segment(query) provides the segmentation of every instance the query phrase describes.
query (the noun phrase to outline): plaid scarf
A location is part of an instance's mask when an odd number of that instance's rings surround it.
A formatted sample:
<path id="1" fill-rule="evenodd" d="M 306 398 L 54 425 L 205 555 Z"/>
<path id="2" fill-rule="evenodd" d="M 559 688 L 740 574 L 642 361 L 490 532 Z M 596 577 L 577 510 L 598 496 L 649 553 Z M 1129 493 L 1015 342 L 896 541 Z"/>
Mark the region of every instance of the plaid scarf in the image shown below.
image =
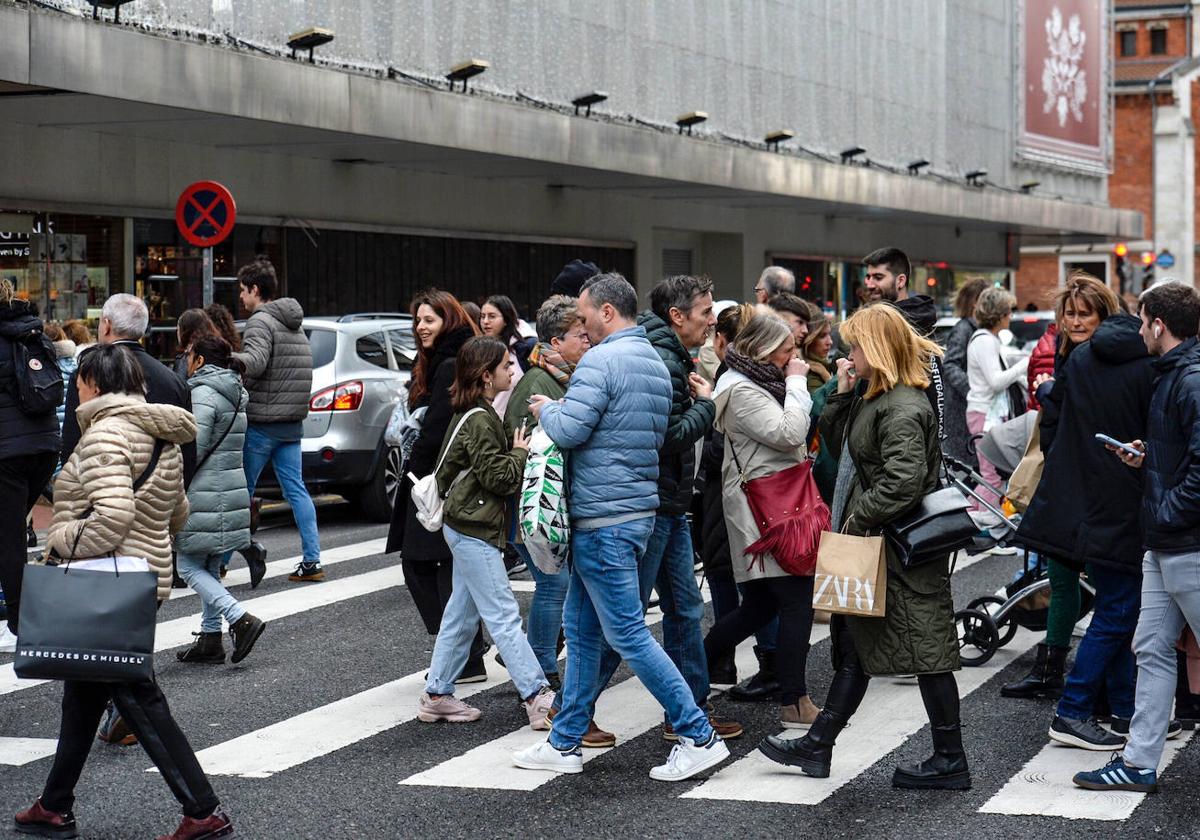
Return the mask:
<path id="1" fill-rule="evenodd" d="M 548 343 L 540 342 L 534 346 L 529 355 L 528 360 L 530 365 L 540 367 L 552 376 L 558 384 L 564 388 L 568 387 L 570 377 L 576 366 L 563 359 Z"/>
<path id="2" fill-rule="evenodd" d="M 786 393 L 784 373 L 777 366 L 764 362 L 758 362 L 730 348 L 726 352 L 725 363 L 731 369 L 747 377 L 753 382 L 766 390 L 783 406 Z"/>

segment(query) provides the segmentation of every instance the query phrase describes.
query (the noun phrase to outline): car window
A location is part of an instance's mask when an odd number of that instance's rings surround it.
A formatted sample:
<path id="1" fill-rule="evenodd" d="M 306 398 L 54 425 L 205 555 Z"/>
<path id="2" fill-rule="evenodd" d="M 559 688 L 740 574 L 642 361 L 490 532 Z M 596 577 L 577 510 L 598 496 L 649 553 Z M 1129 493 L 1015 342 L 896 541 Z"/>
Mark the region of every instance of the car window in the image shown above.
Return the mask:
<path id="1" fill-rule="evenodd" d="M 1010 323 L 1010 330 L 1013 334 L 1015 346 L 1022 347 L 1036 344 L 1045 333 L 1052 321 L 1044 318 L 1027 316 L 1023 317 L 1018 315 L 1013 317 Z"/>
<path id="2" fill-rule="evenodd" d="M 318 368 L 330 363 L 334 360 L 337 341 L 337 334 L 334 330 L 308 328 L 304 330 L 306 336 L 308 337 L 311 349 L 314 368 Z"/>
<path id="3" fill-rule="evenodd" d="M 382 332 L 375 332 L 358 338 L 356 342 L 356 352 L 360 359 L 383 368 L 389 367 L 384 336 Z"/>
<path id="4" fill-rule="evenodd" d="M 412 367 L 417 353 L 415 338 L 410 330 L 400 329 L 392 329 L 387 332 L 396 366 L 401 369 L 408 369 Z"/>

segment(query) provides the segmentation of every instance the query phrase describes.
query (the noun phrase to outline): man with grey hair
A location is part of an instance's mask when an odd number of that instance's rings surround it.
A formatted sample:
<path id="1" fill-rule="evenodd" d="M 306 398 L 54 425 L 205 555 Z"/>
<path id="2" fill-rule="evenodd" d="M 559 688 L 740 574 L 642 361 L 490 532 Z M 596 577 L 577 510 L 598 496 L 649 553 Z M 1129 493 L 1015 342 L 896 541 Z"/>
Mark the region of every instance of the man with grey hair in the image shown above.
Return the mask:
<path id="1" fill-rule="evenodd" d="M 637 293 L 620 274 L 600 274 L 583 285 L 578 308 L 593 346 L 577 365 L 564 398 L 555 402 L 544 396 L 533 396 L 530 407 L 548 436 L 569 452 L 569 506 L 572 519 L 572 565 L 563 619 L 568 653 L 559 711 L 553 718 L 549 740 L 514 754 L 513 761 L 520 768 L 579 774 L 583 768 L 581 748 L 600 689 L 601 663 L 606 642 L 630 667 L 665 710 L 678 741 L 666 763 L 650 770 L 651 779 L 681 782 L 725 760 L 730 752 L 713 728 L 681 673 L 645 626 L 640 590 L 639 563 L 654 532 L 658 495 L 659 452 L 667 433 L 672 401 L 671 376 L 636 320 Z"/>
<path id="2" fill-rule="evenodd" d="M 109 297 L 103 305 L 97 336 L 99 343 L 121 344 L 131 350 L 142 368 L 146 383 L 146 402 L 173 405 L 191 411 L 190 392 L 185 382 L 171 369 L 147 352 L 139 341 L 146 335 L 149 323 L 149 313 L 145 302 L 134 295 L 119 293 Z M 79 401 L 75 374 L 72 375 L 67 388 L 62 437 L 62 459 L 64 463 L 74 451 L 80 436 L 80 431 L 76 416 Z M 182 445 L 185 484 L 190 483 L 196 462 L 195 441 Z"/>
<path id="3" fill-rule="evenodd" d="M 780 266 L 769 266 L 763 270 L 754 289 L 757 303 L 764 304 L 773 296 L 782 293 L 794 294 L 796 286 L 795 277 L 792 271 Z"/>

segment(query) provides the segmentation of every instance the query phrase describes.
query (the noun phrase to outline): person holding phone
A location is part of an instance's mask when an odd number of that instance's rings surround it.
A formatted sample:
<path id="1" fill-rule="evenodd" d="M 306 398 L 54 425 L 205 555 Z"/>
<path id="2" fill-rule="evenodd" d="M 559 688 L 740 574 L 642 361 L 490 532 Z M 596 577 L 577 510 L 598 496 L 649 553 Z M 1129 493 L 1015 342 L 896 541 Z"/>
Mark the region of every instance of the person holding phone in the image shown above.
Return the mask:
<path id="1" fill-rule="evenodd" d="M 1072 781 L 1084 789 L 1150 792 L 1157 790 L 1157 768 L 1172 728 L 1171 715 L 1176 690 L 1177 668 L 1175 645 L 1185 626 L 1200 627 L 1200 346 L 1197 342 L 1197 328 L 1200 321 L 1200 296 L 1192 286 L 1166 281 L 1143 293 L 1139 300 L 1140 332 L 1153 361 L 1156 378 L 1150 403 L 1145 435 L 1125 441 L 1141 455 L 1135 456 L 1118 447 L 1110 447 L 1118 459 L 1141 475 L 1144 482 L 1141 507 L 1145 553 L 1142 563 L 1141 608 L 1132 642 L 1138 670 L 1134 707 L 1124 751 L 1101 769 L 1077 773 Z"/>
<path id="2" fill-rule="evenodd" d="M 1099 431 L 1127 439 L 1144 437 L 1155 374 L 1152 361 L 1139 334 L 1140 320 L 1120 310 L 1102 320 L 1086 342 L 1080 343 L 1058 369 L 1050 403 L 1056 404 L 1058 413 L 1053 447 L 1046 452 L 1043 477 L 1021 522 L 1016 541 L 1053 559 L 1065 569 L 1071 586 L 1078 588 L 1078 575 L 1085 570 L 1096 594 L 1091 622 L 1080 645 L 1047 734 L 1055 742 L 1084 749 L 1117 751 L 1125 742 L 1118 730 L 1127 728 L 1134 706 L 1135 665 L 1131 648 L 1140 605 L 1142 528 L 1138 518 L 1143 476 L 1120 465 L 1097 439 Z M 1094 707 L 1106 687 L 1114 732 L 1100 726 Z M 1064 624 L 1079 618 L 1077 611 L 1063 617 Z"/>

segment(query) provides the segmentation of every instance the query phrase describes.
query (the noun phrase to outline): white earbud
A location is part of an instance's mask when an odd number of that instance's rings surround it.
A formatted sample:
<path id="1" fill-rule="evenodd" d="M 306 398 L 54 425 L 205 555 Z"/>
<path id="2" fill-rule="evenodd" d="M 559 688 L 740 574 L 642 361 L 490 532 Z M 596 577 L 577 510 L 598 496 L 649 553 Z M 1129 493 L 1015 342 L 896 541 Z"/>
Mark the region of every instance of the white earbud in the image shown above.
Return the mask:
<path id="1" fill-rule="evenodd" d="M 1153 334 L 1156 339 L 1161 337 L 1162 328 L 1156 325 L 1153 329 Z"/>

